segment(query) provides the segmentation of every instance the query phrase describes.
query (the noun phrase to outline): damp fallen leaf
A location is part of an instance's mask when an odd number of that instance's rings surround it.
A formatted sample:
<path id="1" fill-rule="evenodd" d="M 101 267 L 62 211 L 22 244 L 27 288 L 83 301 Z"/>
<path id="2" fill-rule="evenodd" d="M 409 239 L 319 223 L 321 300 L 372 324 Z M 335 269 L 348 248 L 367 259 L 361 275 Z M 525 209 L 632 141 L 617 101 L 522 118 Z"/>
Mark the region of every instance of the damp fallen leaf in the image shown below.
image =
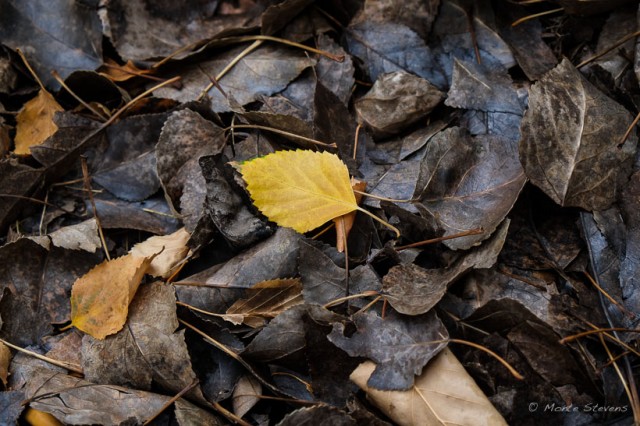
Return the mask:
<path id="1" fill-rule="evenodd" d="M 122 329 L 127 319 L 128 308 L 154 256 L 141 257 L 130 253 L 121 257 L 103 262 L 75 281 L 71 294 L 71 317 L 72 325 L 95 338 L 101 339 Z"/>
<path id="2" fill-rule="evenodd" d="M 9 349 L 5 344 L 0 342 L 0 382 L 2 385 L 0 389 L 6 389 L 8 381 L 8 376 L 9 366 L 11 359 L 11 353 Z"/>
<path id="3" fill-rule="evenodd" d="M 63 110 L 50 93 L 43 89 L 41 89 L 36 97 L 27 102 L 16 117 L 17 124 L 16 128 L 15 145 L 15 154 L 22 155 L 30 154 L 30 147 L 39 145 L 56 132 L 58 128 L 53 121 L 55 113 Z"/>
<path id="4" fill-rule="evenodd" d="M 272 221 L 281 226 L 288 227 L 302 233 L 315 229 L 330 220 L 357 210 L 361 211 L 394 230 L 399 237 L 399 231 L 366 210 L 358 206 L 351 184 L 348 168 L 337 155 L 326 152 L 318 152 L 307 150 L 297 150 L 295 151 L 279 151 L 244 163 L 239 166 L 251 197 L 260 211 Z"/>

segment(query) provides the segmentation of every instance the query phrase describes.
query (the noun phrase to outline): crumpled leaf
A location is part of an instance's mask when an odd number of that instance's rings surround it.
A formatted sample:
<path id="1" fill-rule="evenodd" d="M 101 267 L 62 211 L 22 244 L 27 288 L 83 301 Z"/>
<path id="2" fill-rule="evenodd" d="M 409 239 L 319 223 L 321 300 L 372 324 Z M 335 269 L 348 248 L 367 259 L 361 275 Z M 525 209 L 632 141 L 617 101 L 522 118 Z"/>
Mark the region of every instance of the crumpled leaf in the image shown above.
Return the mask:
<path id="1" fill-rule="evenodd" d="M 397 133 L 409 125 L 421 119 L 431 112 L 440 102 L 444 96 L 442 92 L 426 80 L 403 71 L 398 71 L 380 75 L 369 92 L 355 102 L 354 106 L 359 117 L 373 134 L 382 137 Z"/>
<path id="2" fill-rule="evenodd" d="M 247 291 L 247 298 L 243 299 L 239 299 L 231 306 L 227 310 L 226 314 L 221 317 L 235 324 L 243 323 L 255 328 L 265 325 L 268 320 L 276 316 L 290 307 L 303 303 L 302 294 L 302 286 L 298 278 L 292 279 L 278 279 L 259 282 Z"/>
<path id="3" fill-rule="evenodd" d="M 297 151 L 281 151 L 241 164 L 241 171 L 249 192 L 256 206 L 271 220 L 282 226 L 289 227 L 301 233 L 309 231 L 336 217 L 344 215 L 358 208 L 350 181 L 349 173 L 346 166 L 336 155 L 327 152 Z"/>
<path id="4" fill-rule="evenodd" d="M 429 425 L 484 425 L 488 426 L 507 425 L 506 422 L 450 350 L 446 348 L 431 360 L 410 389 L 405 391 L 376 390 L 367 384 L 377 365 L 369 361 L 360 365 L 351 375 L 351 379 L 366 392 L 369 399 L 397 424 L 402 426 Z"/>
<path id="5" fill-rule="evenodd" d="M 77 69 L 96 69 L 102 62 L 102 29 L 99 17 L 94 5 L 63 0 L 38 0 L 26 3 L 18 1 L 4 0 L 0 2 L 0 40 L 6 45 L 14 49 L 19 48 L 25 53 L 31 65 L 46 86 L 57 89 L 59 84 L 50 72 L 55 70 L 64 78 Z"/>
<path id="6" fill-rule="evenodd" d="M 174 268 L 187 256 L 189 249 L 187 245 L 190 235 L 183 227 L 172 234 L 161 236 L 154 236 L 149 238 L 143 242 L 137 244 L 131 249 L 130 253 L 139 257 L 154 257 L 146 272 L 152 276 L 168 278 L 174 272 Z"/>
<path id="7" fill-rule="evenodd" d="M 356 314 L 353 318 L 357 331 L 350 337 L 344 336 L 345 326 L 341 323 L 334 324 L 332 332 L 328 335 L 328 339 L 341 349 L 353 356 L 365 356 L 377 363 L 375 370 L 367 382 L 368 387 L 386 391 L 395 390 L 405 390 L 411 388 L 414 383 L 414 376 L 419 374 L 428 361 L 447 345 L 448 333 L 446 329 L 434 312 L 430 312 L 422 316 L 409 318 L 399 314 L 389 315 L 383 319 L 375 313 L 369 312 Z"/>
<path id="8" fill-rule="evenodd" d="M 67 226 L 49 234 L 51 241 L 54 246 L 73 250 L 82 250 L 90 252 L 94 252 L 101 247 L 101 242 L 98 233 L 98 226 L 95 218 L 73 225 Z"/>
<path id="9" fill-rule="evenodd" d="M 445 242 L 450 249 L 467 249 L 488 237 L 502 221 L 514 204 L 526 180 L 524 172 L 517 160 L 517 141 L 494 136 L 485 135 L 471 138 L 460 128 L 449 128 L 433 137 L 426 147 L 427 151 L 422 164 L 416 192 L 422 202 L 415 207 L 426 210 L 426 216 L 435 216 L 445 231 L 446 236 L 481 227 L 484 234 L 453 239 Z"/>
<path id="10" fill-rule="evenodd" d="M 242 418 L 254 405 L 260 401 L 260 397 L 262 394 L 262 387 L 259 381 L 250 375 L 244 375 L 238 382 L 235 387 L 232 399 L 233 411 L 238 417 Z"/>
<path id="11" fill-rule="evenodd" d="M 522 121 L 522 139 L 520 145 L 520 158 L 528 178 L 557 203 L 563 206 L 575 206 L 590 210 L 603 210 L 610 206 L 629 174 L 636 149 L 637 137 L 633 132 L 622 146 L 618 146 L 622 137 L 633 118 L 628 111 L 589 83 L 566 58 L 555 68 L 549 72 L 531 88 L 528 108 Z"/>
<path id="12" fill-rule="evenodd" d="M 156 147 L 157 172 L 163 187 L 175 210 L 179 210 L 184 223 L 188 230 L 192 231 L 203 212 L 203 206 L 206 196 L 206 183 L 198 162 L 199 158 L 204 155 L 214 155 L 220 153 L 226 142 L 223 130 L 197 112 L 190 109 L 185 109 L 171 113 L 163 125 Z"/>
<path id="13" fill-rule="evenodd" d="M 21 155 L 30 154 L 30 147 L 39 145 L 56 132 L 58 128 L 53 121 L 53 117 L 55 113 L 64 110 L 46 89 L 41 89 L 36 97 L 28 101 L 16 117 L 17 124 L 16 128 L 15 145 L 15 154 Z"/>
<path id="14" fill-rule="evenodd" d="M 122 329 L 126 321 L 129 306 L 148 267 L 154 256 L 140 257 L 130 253 L 122 257 L 103 262 L 75 281 L 72 288 L 71 299 L 71 321 L 74 326 L 97 339 L 103 339 L 108 335 L 113 334 Z"/>
<path id="15" fill-rule="evenodd" d="M 414 264 L 403 264 L 395 266 L 383 277 L 383 289 L 385 296 L 393 308 L 402 314 L 415 315 L 425 313 L 435 306 L 445 294 L 447 287 L 463 274 L 471 269 L 482 269 L 491 267 L 496 261 L 504 243 L 509 225 L 508 218 L 491 239 L 486 241 L 480 246 L 464 254 L 447 268 L 437 269 L 426 269 Z"/>
<path id="16" fill-rule="evenodd" d="M 82 343 L 82 364 L 86 380 L 98 383 L 106 383 L 131 387 L 146 390 L 151 389 L 152 383 L 172 393 L 176 393 L 189 385 L 196 377 L 192 369 L 189 353 L 184 338 L 184 331 L 175 332 L 179 325 L 176 314 L 176 300 L 173 287 L 157 282 L 140 287 L 131 305 L 127 326 L 116 334 L 101 341 L 85 334 Z M 192 398 L 204 400 L 198 388 L 193 388 L 187 395 Z"/>

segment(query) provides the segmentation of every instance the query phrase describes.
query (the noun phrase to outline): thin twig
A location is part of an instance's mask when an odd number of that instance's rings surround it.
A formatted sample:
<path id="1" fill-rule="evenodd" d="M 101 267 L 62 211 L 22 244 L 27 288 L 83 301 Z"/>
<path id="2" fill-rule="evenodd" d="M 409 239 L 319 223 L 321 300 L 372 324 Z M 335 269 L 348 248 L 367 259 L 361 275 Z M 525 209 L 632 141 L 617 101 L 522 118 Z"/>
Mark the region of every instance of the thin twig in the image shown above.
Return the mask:
<path id="1" fill-rule="evenodd" d="M 84 372 L 81 367 L 81 366 L 63 361 L 56 360 L 37 353 L 20 347 L 12 344 L 3 339 L 0 338 L 0 342 L 13 349 L 48 363 L 65 369 L 84 376 Z"/>
<path id="2" fill-rule="evenodd" d="M 81 156 L 81 163 L 85 189 L 86 189 L 91 204 L 99 235 L 102 246 L 107 260 L 111 260 L 110 256 L 102 228 L 100 220 L 96 206 L 93 196 L 86 158 L 87 157 Z"/>
<path id="3" fill-rule="evenodd" d="M 564 11 L 564 8 L 560 8 L 554 9 L 534 14 L 526 16 L 515 21 L 511 24 L 512 28 L 520 24 L 533 19 L 544 16 Z"/>
<path id="4" fill-rule="evenodd" d="M 337 148 L 336 143 L 327 143 L 288 132 L 278 129 L 270 127 L 258 125 L 245 124 L 235 125 L 235 124 L 224 129 L 224 130 L 247 129 L 253 129 L 269 131 L 278 134 L 288 137 L 305 141 L 313 144 L 330 148 Z"/>
<path id="5" fill-rule="evenodd" d="M 142 426 L 147 426 L 175 402 L 193 388 L 199 383 L 199 379 L 195 378 L 193 381 L 165 403 L 155 414 L 144 422 Z"/>
<path id="6" fill-rule="evenodd" d="M 467 236 L 478 235 L 484 233 L 484 230 L 481 228 L 476 228 L 474 229 L 455 234 L 447 236 L 439 237 L 418 242 L 402 246 L 396 247 L 396 251 L 404 250 L 410 248 L 420 247 L 426 245 L 440 242 L 452 239 L 465 237 Z"/>

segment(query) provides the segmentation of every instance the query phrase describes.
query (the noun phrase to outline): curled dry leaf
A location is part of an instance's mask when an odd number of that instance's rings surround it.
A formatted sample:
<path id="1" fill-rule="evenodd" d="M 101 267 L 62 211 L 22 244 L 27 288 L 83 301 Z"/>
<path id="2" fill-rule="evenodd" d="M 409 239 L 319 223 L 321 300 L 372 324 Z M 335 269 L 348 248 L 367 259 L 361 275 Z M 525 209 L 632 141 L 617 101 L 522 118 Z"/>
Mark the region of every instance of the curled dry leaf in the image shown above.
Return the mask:
<path id="1" fill-rule="evenodd" d="M 50 93 L 43 89 L 41 89 L 36 97 L 27 102 L 16 117 L 17 123 L 15 141 L 15 154 L 23 155 L 30 154 L 30 147 L 39 145 L 56 132 L 58 128 L 53 121 L 53 117 L 55 113 L 63 110 Z"/>
<path id="2" fill-rule="evenodd" d="M 126 322 L 129 306 L 147 269 L 154 256 L 140 257 L 131 253 L 119 258 L 103 262 L 75 281 L 71 293 L 71 321 L 74 326 L 97 339 L 103 339 L 108 335 L 113 334 L 120 330 Z"/>
<path id="3" fill-rule="evenodd" d="M 414 386 L 405 391 L 382 391 L 370 387 L 366 384 L 377 366 L 369 360 L 361 365 L 350 375 L 351 380 L 367 393 L 368 399 L 397 424 L 402 426 L 427 425 L 462 425 L 487 426 L 506 425 L 507 423 L 449 349 L 445 348 L 429 363 L 420 376 L 416 378 Z"/>
<path id="4" fill-rule="evenodd" d="M 268 319 L 273 318 L 290 307 L 303 303 L 302 290 L 302 285 L 299 278 L 294 279 L 279 279 L 260 282 L 247 291 L 249 297 L 245 299 L 238 299 L 227 311 L 223 318 L 235 324 L 244 323 L 254 328 L 264 326 Z"/>
<path id="5" fill-rule="evenodd" d="M 353 192 L 347 167 L 336 155 L 326 152 L 317 152 L 303 150 L 281 151 L 241 164 L 241 172 L 247 184 L 247 188 L 256 206 L 271 220 L 282 226 L 289 227 L 301 233 L 314 229 L 328 221 L 358 209 L 357 203 Z"/>
<path id="6" fill-rule="evenodd" d="M 173 273 L 174 269 L 187 255 L 189 251 L 187 245 L 190 235 L 183 227 L 172 234 L 164 236 L 154 236 L 141 243 L 137 244 L 131 249 L 130 253 L 139 257 L 153 257 L 153 258 L 146 273 L 154 276 L 167 278 Z"/>

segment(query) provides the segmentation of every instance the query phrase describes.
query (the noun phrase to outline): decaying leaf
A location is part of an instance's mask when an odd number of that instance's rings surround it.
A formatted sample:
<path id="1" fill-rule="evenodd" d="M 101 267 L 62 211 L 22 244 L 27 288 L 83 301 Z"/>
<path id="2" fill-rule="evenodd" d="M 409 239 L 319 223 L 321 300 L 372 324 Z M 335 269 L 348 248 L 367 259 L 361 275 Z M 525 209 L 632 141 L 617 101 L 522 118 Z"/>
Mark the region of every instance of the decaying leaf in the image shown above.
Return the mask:
<path id="1" fill-rule="evenodd" d="M 279 279 L 260 282 L 247 291 L 247 299 L 238 299 L 227 311 L 223 318 L 235 324 L 243 323 L 255 328 L 265 325 L 266 321 L 276 316 L 290 307 L 303 303 L 302 292 L 302 285 L 299 278 L 293 279 Z"/>
<path id="2" fill-rule="evenodd" d="M 183 227 L 172 234 L 163 236 L 157 236 L 151 237 L 145 241 L 137 244 L 131 249 L 130 253 L 138 257 L 153 257 L 153 258 L 146 273 L 158 277 L 162 277 L 166 278 L 172 274 L 176 266 L 187 256 L 189 249 L 187 245 L 190 235 Z"/>
<path id="3" fill-rule="evenodd" d="M 312 407 L 302 408 L 288 414 L 277 426 L 296 426 L 300 425 L 313 426 L 329 425 L 342 426 L 356 426 L 357 422 L 350 416 L 334 407 L 326 405 L 321 405 Z"/>
<path id="4" fill-rule="evenodd" d="M 27 102 L 18 114 L 16 118 L 17 124 L 15 140 L 15 153 L 19 155 L 25 155 L 30 153 L 30 147 L 39 145 L 56 132 L 58 128 L 53 121 L 53 117 L 56 112 L 63 111 L 63 109 L 57 102 L 50 93 L 43 89 L 41 89 L 36 97 Z"/>
<path id="5" fill-rule="evenodd" d="M 332 219 L 359 209 L 353 192 L 347 167 L 336 155 L 326 152 L 297 150 L 295 151 L 281 151 L 241 164 L 241 171 L 249 192 L 256 206 L 271 220 L 282 226 L 289 227 L 301 233 L 314 229 Z"/>
<path id="6" fill-rule="evenodd" d="M 433 311 L 420 317 L 407 317 L 397 314 L 389 315 L 383 319 L 375 313 L 365 312 L 353 316 L 357 332 L 350 337 L 344 336 L 345 326 L 341 323 L 334 324 L 332 332 L 328 335 L 328 339 L 351 356 L 366 356 L 377 363 L 375 371 L 367 381 L 368 386 L 385 391 L 410 389 L 414 382 L 414 376 L 419 374 L 432 357 L 445 347 L 448 336 L 448 331 Z"/>
<path id="7" fill-rule="evenodd" d="M 429 363 L 410 389 L 405 391 L 384 391 L 370 387 L 367 383 L 377 366 L 369 360 L 361 365 L 351 374 L 351 379 L 366 392 L 369 399 L 383 412 L 396 423 L 403 426 L 428 425 L 483 425 L 488 426 L 507 425 L 507 423 L 449 349 L 445 348 L 434 358 Z"/>
<path id="8" fill-rule="evenodd" d="M 73 250 L 83 250 L 94 253 L 101 245 L 100 239 L 98 233 L 98 227 L 95 218 L 93 218 L 75 225 L 67 226 L 49 234 L 49 236 L 54 246 Z"/>
<path id="9" fill-rule="evenodd" d="M 528 178 L 558 204 L 565 206 L 575 206 L 590 210 L 603 210 L 610 206 L 630 172 L 636 148 L 637 138 L 633 132 L 623 145 L 619 146 L 622 137 L 632 120 L 631 114 L 622 106 L 608 97 L 588 82 L 566 58 L 531 88 L 528 108 L 522 121 L 522 139 L 520 143 L 520 158 Z"/>
<path id="10" fill-rule="evenodd" d="M 373 134 L 382 137 L 398 133 L 409 125 L 423 118 L 433 110 L 444 97 L 443 93 L 426 80 L 403 71 L 396 71 L 380 75 L 369 92 L 355 102 L 354 106 L 359 117 Z"/>
<path id="11" fill-rule="evenodd" d="M 115 333 L 122 328 L 126 320 L 129 306 L 147 269 L 154 256 L 140 257 L 131 253 L 119 258 L 103 262 L 75 281 L 71 295 L 71 321 L 74 326 L 97 339 L 103 339 L 108 335 Z"/>

